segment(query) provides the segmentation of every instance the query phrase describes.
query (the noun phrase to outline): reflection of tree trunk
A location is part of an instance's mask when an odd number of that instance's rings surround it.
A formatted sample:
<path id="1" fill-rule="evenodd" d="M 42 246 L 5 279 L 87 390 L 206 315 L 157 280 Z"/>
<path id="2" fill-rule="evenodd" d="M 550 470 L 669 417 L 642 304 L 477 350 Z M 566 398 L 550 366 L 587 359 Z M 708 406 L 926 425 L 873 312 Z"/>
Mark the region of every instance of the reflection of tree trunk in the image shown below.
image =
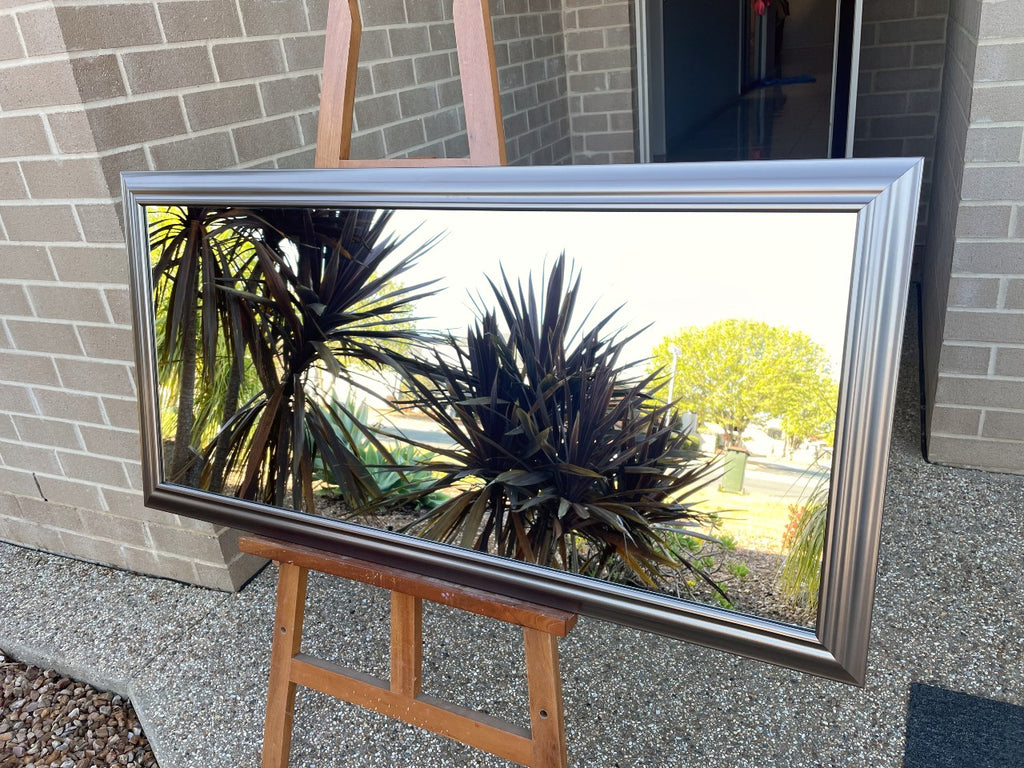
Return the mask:
<path id="1" fill-rule="evenodd" d="M 197 465 L 191 446 L 191 440 L 195 419 L 194 407 L 196 370 L 197 366 L 196 355 L 196 317 L 194 312 L 188 312 L 185 317 L 181 333 L 182 337 L 181 358 L 180 362 L 181 372 L 179 383 L 176 430 L 168 477 L 170 481 L 195 487 L 197 478 Z"/>
<path id="2" fill-rule="evenodd" d="M 222 424 L 226 424 L 236 413 L 239 400 L 242 378 L 242 366 L 237 355 L 232 354 L 227 387 L 223 403 Z M 210 483 L 210 490 L 216 493 L 223 492 L 225 467 L 230 446 L 229 434 L 221 434 L 218 438 L 215 450 Z"/>

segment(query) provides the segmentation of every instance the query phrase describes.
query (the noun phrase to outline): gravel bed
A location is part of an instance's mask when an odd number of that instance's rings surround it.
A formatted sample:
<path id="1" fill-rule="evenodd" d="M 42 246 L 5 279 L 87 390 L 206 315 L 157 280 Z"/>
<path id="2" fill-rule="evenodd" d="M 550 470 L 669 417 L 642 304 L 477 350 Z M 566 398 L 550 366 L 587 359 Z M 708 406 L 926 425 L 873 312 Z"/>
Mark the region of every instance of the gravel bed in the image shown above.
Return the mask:
<path id="1" fill-rule="evenodd" d="M 102 691 L 53 671 L 17 662 L 0 653 L 0 768 L 14 768 L 18 766 L 55 766 L 59 768 L 90 768 L 94 766 L 115 765 L 127 768 L 157 768 L 157 763 L 131 702 L 117 694 Z"/>

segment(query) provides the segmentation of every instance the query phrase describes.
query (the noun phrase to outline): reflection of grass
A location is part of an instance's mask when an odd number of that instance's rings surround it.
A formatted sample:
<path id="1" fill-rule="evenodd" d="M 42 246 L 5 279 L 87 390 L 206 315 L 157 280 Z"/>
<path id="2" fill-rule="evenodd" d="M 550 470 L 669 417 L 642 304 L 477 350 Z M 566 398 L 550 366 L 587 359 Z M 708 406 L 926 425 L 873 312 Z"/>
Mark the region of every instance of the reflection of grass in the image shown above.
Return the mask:
<path id="1" fill-rule="evenodd" d="M 728 535 L 733 537 L 738 548 L 778 554 L 782 552 L 782 537 L 788 521 L 788 507 L 786 502 L 758 495 L 739 495 L 731 493 L 724 493 L 712 488 L 707 488 L 701 494 L 700 510 L 719 513 L 720 528 L 716 535 Z"/>

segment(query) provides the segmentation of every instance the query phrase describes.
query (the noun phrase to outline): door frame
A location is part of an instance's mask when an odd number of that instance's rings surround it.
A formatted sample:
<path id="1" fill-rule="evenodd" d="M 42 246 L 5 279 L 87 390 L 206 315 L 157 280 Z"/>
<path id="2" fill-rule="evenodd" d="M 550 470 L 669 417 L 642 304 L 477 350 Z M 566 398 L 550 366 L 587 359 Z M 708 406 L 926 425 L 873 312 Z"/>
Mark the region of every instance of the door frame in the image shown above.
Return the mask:
<path id="1" fill-rule="evenodd" d="M 836 17 L 834 38 L 828 149 L 830 158 L 852 157 L 857 93 L 863 0 L 836 0 Z M 661 26 L 659 18 L 651 18 L 650 5 L 664 0 L 633 0 L 633 10 L 636 46 L 635 58 L 637 118 L 636 144 L 637 162 L 646 163 L 653 161 L 653 145 L 657 143 L 659 129 L 651 123 L 656 118 L 664 119 L 664 89 L 658 97 L 653 88 L 654 84 L 664 82 L 661 49 L 652 51 L 651 36 L 655 29 L 660 34 Z"/>

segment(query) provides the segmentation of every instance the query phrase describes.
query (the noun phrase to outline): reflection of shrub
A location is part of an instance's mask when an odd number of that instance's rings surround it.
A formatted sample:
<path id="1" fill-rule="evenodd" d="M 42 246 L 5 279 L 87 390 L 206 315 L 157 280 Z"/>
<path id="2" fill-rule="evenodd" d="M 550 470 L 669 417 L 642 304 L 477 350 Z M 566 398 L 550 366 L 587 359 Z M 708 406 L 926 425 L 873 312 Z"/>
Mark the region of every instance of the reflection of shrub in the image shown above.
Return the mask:
<path id="1" fill-rule="evenodd" d="M 379 496 L 379 489 L 349 443 L 339 438 L 351 417 L 342 404 L 332 402 L 319 385 L 320 372 L 351 381 L 347 360 L 364 368 L 405 370 L 407 348 L 424 340 L 408 322 L 412 306 L 429 292 L 422 286 L 404 286 L 399 279 L 429 243 L 404 258 L 394 258 L 404 241 L 385 234 L 390 214 L 375 211 L 289 208 L 255 209 L 189 207 L 164 211 L 149 222 L 156 307 L 166 308 L 165 329 L 158 354 L 162 381 L 175 381 L 178 392 L 177 421 L 167 472 L 169 480 L 313 512 L 313 463 L 319 459 L 330 470 L 349 506 L 357 506 Z M 216 386 L 216 372 L 231 369 L 223 403 L 213 411 L 219 430 L 210 442 L 196 443 L 206 429 L 195 422 L 203 417 L 197 403 Z M 243 362 L 258 382 L 251 396 L 243 396 Z M 218 348 L 228 351 L 228 363 L 218 359 Z"/>
<path id="2" fill-rule="evenodd" d="M 828 476 L 814 485 L 800 503 L 789 505 L 790 515 L 783 539 L 785 558 L 779 576 L 780 589 L 784 597 L 811 612 L 817 609 L 821 572 L 821 566 L 828 507 Z"/>
<path id="3" fill-rule="evenodd" d="M 588 330 L 573 326 L 580 277 L 567 281 L 564 255 L 556 262 L 540 297 L 532 284 L 513 287 L 506 278 L 490 287 L 495 311 L 481 311 L 465 340 L 449 339 L 445 351 L 436 353 L 432 382 L 412 380 L 417 405 L 451 437 L 455 447 L 436 449 L 440 459 L 429 467 L 442 474 L 431 489 L 449 488 L 455 494 L 410 527 L 418 535 L 603 578 L 624 568 L 629 580 L 656 587 L 664 569 L 692 568 L 704 579 L 706 574 L 663 527 L 670 524 L 700 525 L 704 517 L 684 499 L 709 479 L 710 465 L 686 449 L 687 437 L 666 425 L 666 409 L 649 396 L 650 377 L 633 379 L 619 358 L 628 339 L 606 329 L 614 316 L 608 316 Z"/>
<path id="4" fill-rule="evenodd" d="M 406 469 L 411 466 L 428 464 L 432 460 L 433 453 L 408 444 L 396 443 L 392 440 L 384 442 L 370 436 L 366 428 L 371 422 L 366 404 L 356 405 L 349 401 L 343 405 L 335 403 L 335 408 L 342 416 L 335 428 L 338 432 L 336 439 L 348 445 L 375 482 L 380 494 L 379 503 L 386 504 L 389 498 L 401 495 L 409 495 L 416 497 L 418 506 L 428 509 L 437 506 L 445 497 L 440 494 L 417 495 L 433 483 L 433 473 L 425 470 Z M 340 491 L 339 484 L 329 467 L 318 457 L 314 463 L 314 479 L 322 483 L 320 490 L 325 494 L 345 496 Z M 349 510 L 355 513 L 363 510 Z"/>

